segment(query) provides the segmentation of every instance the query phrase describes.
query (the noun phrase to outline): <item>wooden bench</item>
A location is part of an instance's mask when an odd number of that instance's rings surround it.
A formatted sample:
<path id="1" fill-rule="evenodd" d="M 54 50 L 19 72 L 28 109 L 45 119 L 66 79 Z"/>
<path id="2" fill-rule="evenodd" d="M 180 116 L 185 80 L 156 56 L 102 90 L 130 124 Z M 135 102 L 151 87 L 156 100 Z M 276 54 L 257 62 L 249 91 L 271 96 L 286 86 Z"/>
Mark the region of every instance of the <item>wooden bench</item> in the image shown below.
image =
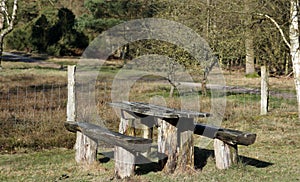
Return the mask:
<path id="1" fill-rule="evenodd" d="M 254 143 L 256 139 L 256 134 L 238 131 L 239 130 L 234 130 L 216 127 L 198 123 L 196 123 L 195 126 L 194 133 L 198 135 L 206 136 L 206 137 L 214 139 L 214 150 L 216 163 L 216 167 L 219 169 L 227 169 L 233 164 L 237 163 L 238 159 L 238 145 L 242 145 L 246 146 L 250 145 Z"/>
<path id="2" fill-rule="evenodd" d="M 135 159 L 137 154 L 142 152 L 146 152 L 151 145 L 152 141 L 151 139 L 148 139 L 124 135 L 117 132 L 114 132 L 107 129 L 94 124 L 89 123 L 85 122 L 65 122 L 65 126 L 69 131 L 74 132 L 80 132 L 91 139 L 98 143 L 101 141 L 109 144 L 115 146 L 114 156 L 115 162 L 115 174 L 117 178 L 123 178 L 128 177 L 134 174 L 135 166 Z"/>

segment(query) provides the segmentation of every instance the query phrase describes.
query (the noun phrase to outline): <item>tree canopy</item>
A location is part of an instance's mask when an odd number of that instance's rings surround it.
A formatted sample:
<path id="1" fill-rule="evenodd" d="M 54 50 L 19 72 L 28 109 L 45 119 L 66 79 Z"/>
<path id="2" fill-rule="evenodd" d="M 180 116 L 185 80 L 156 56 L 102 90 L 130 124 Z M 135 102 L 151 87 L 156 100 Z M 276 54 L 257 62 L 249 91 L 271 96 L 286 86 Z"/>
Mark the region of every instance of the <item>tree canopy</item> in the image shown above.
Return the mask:
<path id="1" fill-rule="evenodd" d="M 48 0 L 28 0 L 30 1 L 20 1 L 17 19 L 17 24 L 15 30 L 8 35 L 5 45 L 6 49 L 12 49 L 43 52 L 56 55 L 79 55 L 93 38 L 94 38 L 100 33 L 120 23 L 134 19 L 152 17 L 157 17 L 175 21 L 189 27 L 205 38 L 224 68 L 230 69 L 234 67 L 244 68 L 246 64 L 246 58 L 249 53 L 249 49 L 252 49 L 254 66 L 258 67 L 263 64 L 269 65 L 271 71 L 277 74 L 288 74 L 292 70 L 288 47 L 285 44 L 282 35 L 271 20 L 261 15 L 267 15 L 273 18 L 284 32 L 288 32 L 290 15 L 289 14 L 289 2 L 285 0 L 264 1 L 246 0 L 211 0 L 203 1 L 193 0 L 179 1 L 157 0 L 118 0 L 114 1 L 100 0 L 87 0 L 83 1 L 75 0 L 68 1 Z M 172 46 L 168 46 L 164 43 L 153 43 L 148 42 L 147 44 L 141 43 L 132 44 L 129 48 L 127 55 L 132 57 L 136 55 L 154 51 L 163 52 L 172 52 Z M 167 46 L 170 51 L 165 51 Z M 189 60 L 189 55 L 184 57 Z"/>

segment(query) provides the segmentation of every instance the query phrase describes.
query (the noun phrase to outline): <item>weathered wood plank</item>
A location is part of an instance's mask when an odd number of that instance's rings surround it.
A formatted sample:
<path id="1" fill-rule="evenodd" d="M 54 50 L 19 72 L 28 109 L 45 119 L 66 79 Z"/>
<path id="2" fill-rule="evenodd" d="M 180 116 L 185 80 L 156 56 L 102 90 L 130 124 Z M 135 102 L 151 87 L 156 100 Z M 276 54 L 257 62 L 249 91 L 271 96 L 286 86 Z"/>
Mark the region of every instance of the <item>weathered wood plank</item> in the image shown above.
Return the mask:
<path id="1" fill-rule="evenodd" d="M 111 131 L 105 128 L 100 127 L 100 126 L 89 123 L 83 122 L 65 122 L 65 126 L 69 131 L 73 132 L 77 131 L 81 132 L 90 138 L 97 142 L 102 141 L 112 145 L 120 146 L 127 150 L 134 152 L 146 152 L 151 145 L 152 141 L 151 139 L 147 139 L 136 137 L 128 136 L 121 134 L 120 133 Z"/>
<path id="2" fill-rule="evenodd" d="M 204 117 L 208 117 L 211 115 L 208 113 L 204 113 L 192 111 L 188 111 L 178 110 L 161 106 L 154 105 L 145 103 L 135 102 L 128 102 L 122 101 L 124 102 L 119 102 L 109 103 L 110 106 L 114 107 L 128 111 L 135 113 L 142 114 L 146 116 L 153 116 L 163 118 L 187 118 Z"/>
<path id="3" fill-rule="evenodd" d="M 215 138 L 223 141 L 229 144 L 236 145 L 243 145 L 247 146 L 252 144 L 255 142 L 256 138 L 256 134 L 243 132 L 235 130 L 226 129 L 224 128 L 220 128 L 213 126 L 206 125 L 198 123 L 196 124 L 195 125 L 194 134 L 196 134 L 208 137 L 214 139 L 216 139 Z"/>

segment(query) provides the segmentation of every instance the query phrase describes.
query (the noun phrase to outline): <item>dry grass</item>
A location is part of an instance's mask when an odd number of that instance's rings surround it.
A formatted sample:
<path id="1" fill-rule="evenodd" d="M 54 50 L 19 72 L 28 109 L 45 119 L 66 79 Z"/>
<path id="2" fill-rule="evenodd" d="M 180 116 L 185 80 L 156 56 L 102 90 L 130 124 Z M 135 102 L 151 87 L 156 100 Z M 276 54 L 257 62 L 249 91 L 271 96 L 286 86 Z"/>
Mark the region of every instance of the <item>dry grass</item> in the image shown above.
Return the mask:
<path id="1" fill-rule="evenodd" d="M 64 130 L 63 123 L 66 118 L 66 81 L 66 70 L 54 69 L 46 69 L 21 63 L 23 65 L 12 65 L 0 73 L 1 86 L 0 91 L 1 96 L 0 111 L 0 153 L 17 153 L 13 155 L 0 155 L 0 181 L 58 181 L 62 180 L 73 181 L 110 181 L 113 177 L 113 160 L 93 166 L 85 169 L 74 162 L 74 151 L 63 149 L 41 150 L 47 148 L 64 147 L 71 148 L 74 143 L 75 136 Z M 225 171 L 220 171 L 215 168 L 211 145 L 196 152 L 198 160 L 202 160 L 204 167 L 192 174 L 181 174 L 167 175 L 162 172 L 150 171 L 154 168 L 147 166 L 140 167 L 137 175 L 126 181 L 266 181 L 299 181 L 300 157 L 300 138 L 299 134 L 300 123 L 296 113 L 297 109 L 293 99 L 271 98 L 270 113 L 266 116 L 260 116 L 259 112 L 260 106 L 259 96 L 245 94 L 227 95 L 227 106 L 222 126 L 256 133 L 258 137 L 256 143 L 248 147 L 240 146 L 239 151 L 241 158 L 240 163 Z M 164 103 L 169 107 L 180 108 L 180 98 L 176 97 L 172 98 L 168 97 L 170 87 L 163 81 L 159 82 L 140 80 L 131 88 L 130 99 L 135 101 Z M 111 81 L 117 70 L 109 69 L 105 77 L 97 82 L 97 105 L 100 116 L 106 121 L 105 125 L 112 129 L 117 130 L 119 118 L 107 104 L 110 100 Z M 260 81 L 256 78 L 244 78 L 238 71 L 231 74 L 225 73 L 226 80 L 229 85 L 235 85 L 259 88 Z M 284 78 L 271 78 L 270 82 L 273 89 L 293 92 L 293 80 Z M 200 95 L 200 104 L 203 111 L 210 112 L 210 96 L 205 97 Z M 202 138 L 195 136 L 195 145 L 199 147 Z M 36 149 L 40 152 L 25 153 Z M 100 160 L 105 156 L 99 155 Z M 6 93 L 10 93 L 9 100 Z M 59 62 L 58 59 L 51 62 Z"/>

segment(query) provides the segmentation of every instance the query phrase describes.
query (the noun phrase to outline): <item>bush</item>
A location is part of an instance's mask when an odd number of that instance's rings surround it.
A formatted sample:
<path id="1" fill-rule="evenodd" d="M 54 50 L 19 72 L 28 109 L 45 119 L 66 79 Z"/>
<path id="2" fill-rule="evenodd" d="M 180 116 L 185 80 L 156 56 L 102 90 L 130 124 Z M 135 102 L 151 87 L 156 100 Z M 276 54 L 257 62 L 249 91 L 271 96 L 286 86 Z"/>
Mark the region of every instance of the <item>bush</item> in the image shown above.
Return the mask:
<path id="1" fill-rule="evenodd" d="M 27 29 L 23 27 L 19 27 L 21 28 L 15 29 L 9 34 L 7 36 L 5 39 L 5 48 L 8 49 L 13 49 L 22 51 L 26 50 L 31 49 L 31 44 L 29 40 L 30 35 L 30 31 Z"/>

